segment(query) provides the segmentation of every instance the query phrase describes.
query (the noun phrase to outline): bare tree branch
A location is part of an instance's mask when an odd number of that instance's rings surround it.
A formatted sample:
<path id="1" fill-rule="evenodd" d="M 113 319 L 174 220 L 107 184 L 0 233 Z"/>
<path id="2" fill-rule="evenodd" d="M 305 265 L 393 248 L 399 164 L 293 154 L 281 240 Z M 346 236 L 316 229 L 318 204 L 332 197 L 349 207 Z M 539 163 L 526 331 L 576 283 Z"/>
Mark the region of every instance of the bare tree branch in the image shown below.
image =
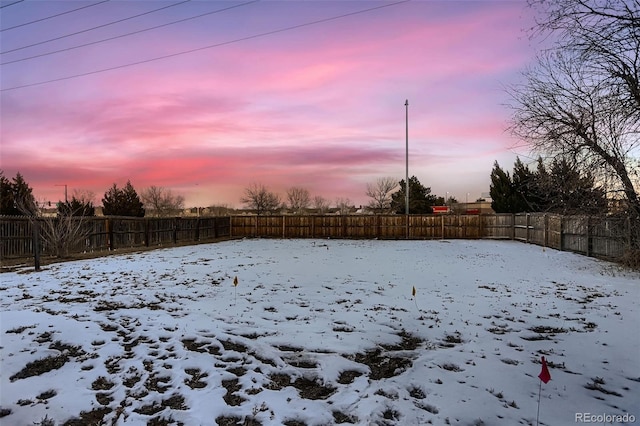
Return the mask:
<path id="1" fill-rule="evenodd" d="M 309 207 L 311 201 L 309 192 L 307 189 L 299 187 L 292 187 L 287 190 L 287 198 L 289 202 L 289 206 L 294 213 L 301 213 L 305 209 Z"/>
<path id="2" fill-rule="evenodd" d="M 327 212 L 329 208 L 329 201 L 324 198 L 325 197 L 319 196 L 315 196 L 313 199 L 313 206 L 319 214 L 323 214 Z"/>
<path id="3" fill-rule="evenodd" d="M 63 215 L 59 213 L 57 217 L 46 217 L 42 214 L 40 209 L 31 202 L 23 200 L 18 203 L 18 207 L 30 221 L 33 226 L 37 221 L 40 225 L 40 235 L 46 247 L 57 257 L 68 257 L 72 249 L 77 249 L 78 245 L 86 244 L 86 240 L 92 232 L 91 226 L 86 220 L 86 216 L 82 215 L 80 211 L 72 210 L 66 211 Z M 79 209 L 83 210 L 84 206 Z"/>
<path id="4" fill-rule="evenodd" d="M 398 181 L 391 177 L 383 177 L 377 179 L 375 183 L 371 184 L 372 183 L 367 184 L 366 195 L 372 199 L 368 206 L 378 213 L 383 213 L 391 210 L 391 202 L 392 200 L 391 193 L 398 185 Z"/>
<path id="5" fill-rule="evenodd" d="M 254 183 L 245 189 L 245 195 L 241 198 L 241 202 L 245 204 L 250 208 L 254 209 L 258 215 L 274 212 L 280 207 L 281 203 L 280 197 L 278 194 L 271 192 L 262 184 Z"/>
<path id="6" fill-rule="evenodd" d="M 525 83 L 511 88 L 510 93 L 513 100 L 511 107 L 513 112 L 511 130 L 517 136 L 530 143 L 537 152 L 556 156 L 563 156 L 578 163 L 582 169 L 590 172 L 611 191 L 624 194 L 630 212 L 636 217 L 640 217 L 640 199 L 638 195 L 637 162 L 640 146 L 640 0 L 531 0 L 529 4 L 541 11 L 543 16 L 534 32 L 538 34 L 553 34 L 558 40 L 554 46 L 540 55 L 535 66 L 524 72 Z"/>
<path id="7" fill-rule="evenodd" d="M 184 197 L 181 195 L 174 195 L 171 190 L 163 187 L 151 186 L 141 192 L 140 197 L 146 208 L 151 214 L 160 217 L 164 217 L 178 214 L 184 207 Z"/>

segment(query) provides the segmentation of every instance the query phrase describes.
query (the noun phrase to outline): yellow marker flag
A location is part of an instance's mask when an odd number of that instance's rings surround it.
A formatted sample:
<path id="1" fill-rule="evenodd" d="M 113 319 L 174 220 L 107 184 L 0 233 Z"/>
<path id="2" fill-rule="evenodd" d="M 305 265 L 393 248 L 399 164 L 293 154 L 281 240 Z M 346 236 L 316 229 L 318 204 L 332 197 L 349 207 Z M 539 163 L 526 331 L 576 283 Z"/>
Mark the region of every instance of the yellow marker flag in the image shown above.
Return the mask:
<path id="1" fill-rule="evenodd" d="M 233 284 L 236 288 L 238 284 L 238 279 L 236 275 L 234 278 Z"/>
<path id="2" fill-rule="evenodd" d="M 415 297 L 416 295 L 416 289 L 414 285 L 412 291 L 412 296 Z"/>

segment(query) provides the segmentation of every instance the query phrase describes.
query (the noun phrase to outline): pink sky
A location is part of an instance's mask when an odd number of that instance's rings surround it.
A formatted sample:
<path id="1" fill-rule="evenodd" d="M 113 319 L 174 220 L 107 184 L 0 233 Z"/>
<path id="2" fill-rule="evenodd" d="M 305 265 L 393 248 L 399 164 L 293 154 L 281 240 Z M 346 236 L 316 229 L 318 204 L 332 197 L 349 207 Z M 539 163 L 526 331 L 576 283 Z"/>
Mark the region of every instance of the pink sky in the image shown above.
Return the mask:
<path id="1" fill-rule="evenodd" d="M 222 9 L 242 2 L 190 2 L 89 31 L 85 30 L 173 4 L 178 2 L 146 1 L 108 2 L 35 23 L 21 25 L 90 4 L 74 1 L 24 2 L 2 8 L 1 51 L 16 50 L 1 55 L 1 126 L 0 167 L 9 178 L 21 172 L 40 201 L 57 201 L 65 196 L 61 185 L 94 192 L 96 205 L 113 182 L 122 187 L 129 179 L 138 191 L 152 185 L 163 186 L 185 196 L 187 206 L 222 204 L 238 207 L 245 187 L 257 182 L 284 196 L 288 187 L 301 186 L 333 202 L 338 198 L 348 198 L 356 205 L 367 204 L 366 184 L 386 175 L 401 180 L 405 175 L 405 99 L 409 100 L 409 172 L 438 195 L 449 193 L 461 201 L 474 199 L 489 190 L 489 176 L 494 160 L 510 170 L 517 153 L 511 147 L 519 143 L 506 132 L 508 116 L 506 86 L 519 81 L 519 73 L 534 57 L 534 49 L 524 30 L 532 24 L 531 12 L 521 1 L 415 1 L 398 4 L 369 1 L 267 1 L 252 3 L 161 28 L 19 62 L 5 63 L 112 37 Z M 159 60 L 44 84 L 39 83 L 208 47 L 212 47 Z M 391 6 L 267 35 L 262 34 L 384 5 Z M 60 38 L 23 49 L 18 48 Z"/>

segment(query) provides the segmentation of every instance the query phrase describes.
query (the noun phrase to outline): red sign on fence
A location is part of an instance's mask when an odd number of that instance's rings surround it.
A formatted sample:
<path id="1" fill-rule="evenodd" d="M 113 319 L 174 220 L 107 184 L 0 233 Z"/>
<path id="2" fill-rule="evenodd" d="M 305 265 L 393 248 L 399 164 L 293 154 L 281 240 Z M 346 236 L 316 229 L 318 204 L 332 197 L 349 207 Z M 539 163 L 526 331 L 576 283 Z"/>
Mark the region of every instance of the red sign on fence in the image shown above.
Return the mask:
<path id="1" fill-rule="evenodd" d="M 450 210 L 448 206 L 433 206 L 432 209 L 434 214 L 445 214 L 450 212 Z"/>

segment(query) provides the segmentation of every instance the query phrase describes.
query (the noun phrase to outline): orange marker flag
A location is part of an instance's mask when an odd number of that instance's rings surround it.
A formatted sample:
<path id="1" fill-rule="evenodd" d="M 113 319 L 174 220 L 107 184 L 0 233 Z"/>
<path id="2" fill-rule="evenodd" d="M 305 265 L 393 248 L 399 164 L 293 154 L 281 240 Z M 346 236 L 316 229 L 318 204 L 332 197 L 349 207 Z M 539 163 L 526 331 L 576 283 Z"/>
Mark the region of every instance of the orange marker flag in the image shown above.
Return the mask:
<path id="1" fill-rule="evenodd" d="M 541 357 L 542 367 L 541 372 L 538 377 L 544 384 L 548 383 L 551 379 L 550 373 L 548 369 L 547 363 L 545 357 Z"/>

